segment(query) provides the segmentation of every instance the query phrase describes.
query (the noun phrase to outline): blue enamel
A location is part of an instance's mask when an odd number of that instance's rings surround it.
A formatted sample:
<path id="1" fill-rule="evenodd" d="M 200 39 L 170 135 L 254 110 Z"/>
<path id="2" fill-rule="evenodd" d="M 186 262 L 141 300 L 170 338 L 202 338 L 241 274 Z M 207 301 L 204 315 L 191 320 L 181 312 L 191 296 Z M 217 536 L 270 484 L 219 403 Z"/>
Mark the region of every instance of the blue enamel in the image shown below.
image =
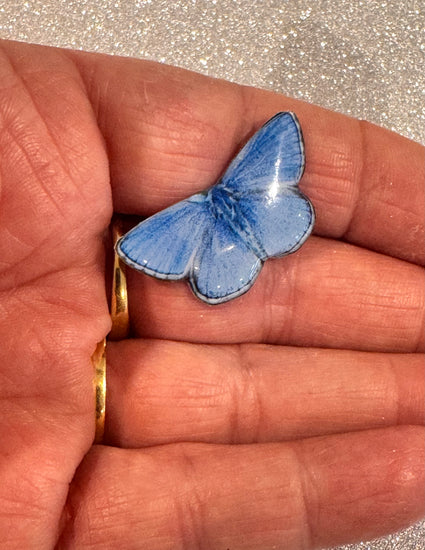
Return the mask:
<path id="1" fill-rule="evenodd" d="M 120 239 L 116 249 L 121 259 L 133 268 L 160 279 L 175 280 L 187 278 L 194 292 L 201 300 L 210 304 L 219 304 L 241 295 L 251 287 L 259 273 L 263 263 L 267 258 L 284 256 L 297 250 L 311 233 L 314 223 L 314 210 L 312 204 L 298 189 L 298 183 L 304 171 L 304 146 L 300 127 L 296 115 L 290 112 L 281 112 L 270 119 L 247 143 L 231 163 L 222 178 L 205 193 L 199 193 L 168 208 L 143 221 Z"/>

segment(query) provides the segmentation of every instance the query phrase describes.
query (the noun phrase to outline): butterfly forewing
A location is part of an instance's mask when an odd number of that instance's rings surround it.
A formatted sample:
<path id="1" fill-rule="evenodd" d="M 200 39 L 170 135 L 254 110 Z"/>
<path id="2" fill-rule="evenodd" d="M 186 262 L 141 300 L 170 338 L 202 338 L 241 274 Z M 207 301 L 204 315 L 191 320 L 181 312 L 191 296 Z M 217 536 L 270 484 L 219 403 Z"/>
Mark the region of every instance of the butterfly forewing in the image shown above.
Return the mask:
<path id="1" fill-rule="evenodd" d="M 304 148 L 302 136 L 297 117 L 292 113 L 279 113 L 264 125 L 250 140 L 231 164 L 217 187 L 228 193 L 227 202 L 234 204 L 228 210 L 234 213 L 233 218 L 239 233 L 243 235 L 245 240 L 262 260 L 272 257 L 282 256 L 298 249 L 310 234 L 314 221 L 314 211 L 310 201 L 298 190 L 298 182 L 304 170 Z"/>
<path id="2" fill-rule="evenodd" d="M 247 143 L 231 163 L 218 185 L 224 187 L 233 192 L 237 196 L 245 196 L 252 193 L 268 194 L 272 200 L 281 188 L 297 184 L 302 175 L 304 168 L 304 149 L 303 140 L 297 117 L 293 113 L 285 112 L 276 115 L 265 124 Z"/>
<path id="3" fill-rule="evenodd" d="M 188 276 L 191 266 L 192 259 L 202 241 L 202 236 L 210 222 L 210 212 L 205 200 L 198 201 L 184 200 L 158 213 L 142 222 L 120 240 L 117 247 L 118 254 L 127 264 L 136 269 L 161 279 L 180 279 Z"/>

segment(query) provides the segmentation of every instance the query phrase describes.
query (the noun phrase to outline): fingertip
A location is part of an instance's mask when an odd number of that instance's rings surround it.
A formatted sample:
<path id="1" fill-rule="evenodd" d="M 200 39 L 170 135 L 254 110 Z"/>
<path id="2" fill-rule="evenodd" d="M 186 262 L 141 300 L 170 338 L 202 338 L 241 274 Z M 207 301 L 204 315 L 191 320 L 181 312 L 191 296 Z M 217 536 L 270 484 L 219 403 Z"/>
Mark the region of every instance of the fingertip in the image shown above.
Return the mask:
<path id="1" fill-rule="evenodd" d="M 424 465 L 425 461 L 424 428 L 417 426 L 400 426 L 379 430 L 374 430 L 332 438 L 321 438 L 300 444 L 303 449 L 300 456 L 303 467 L 304 482 L 308 489 L 310 497 L 306 499 L 307 503 L 313 547 L 320 547 L 371 539 L 404 528 L 422 517 L 425 511 L 425 502 L 423 496 L 425 492 Z"/>

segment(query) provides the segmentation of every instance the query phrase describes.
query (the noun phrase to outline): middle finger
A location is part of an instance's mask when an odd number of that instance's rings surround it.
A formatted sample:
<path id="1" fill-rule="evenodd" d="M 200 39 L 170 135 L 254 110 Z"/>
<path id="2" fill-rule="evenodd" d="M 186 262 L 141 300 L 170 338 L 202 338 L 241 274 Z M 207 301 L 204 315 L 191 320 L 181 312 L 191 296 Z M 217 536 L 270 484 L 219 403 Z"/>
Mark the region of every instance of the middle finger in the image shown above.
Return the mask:
<path id="1" fill-rule="evenodd" d="M 136 336 L 209 343 L 259 342 L 276 344 L 391 352 L 416 352 L 424 349 L 423 321 L 425 285 L 423 268 L 409 263 L 347 244 L 312 236 L 301 250 L 291 256 L 266 262 L 253 288 L 239 299 L 217 306 L 206 305 L 195 298 L 185 282 L 158 281 L 128 269 L 130 314 Z"/>

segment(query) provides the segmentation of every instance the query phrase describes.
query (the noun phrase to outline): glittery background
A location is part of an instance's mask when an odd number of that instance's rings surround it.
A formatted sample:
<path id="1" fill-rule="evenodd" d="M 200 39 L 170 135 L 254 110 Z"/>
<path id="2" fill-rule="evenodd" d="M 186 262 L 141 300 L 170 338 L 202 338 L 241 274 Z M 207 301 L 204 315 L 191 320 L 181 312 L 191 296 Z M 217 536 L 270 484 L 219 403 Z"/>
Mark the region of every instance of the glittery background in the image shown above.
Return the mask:
<path id="1" fill-rule="evenodd" d="M 0 0 L 0 35 L 14 39 L 74 48 L 148 58 L 248 84 L 269 88 L 365 119 L 387 127 L 418 141 L 425 142 L 425 36 L 425 0 L 268 0 L 264 1 L 206 0 L 44 0 Z"/>
<path id="2" fill-rule="evenodd" d="M 147 58 L 184 67 L 210 75 L 274 90 L 385 126 L 425 144 L 425 0 L 388 1 L 384 0 L 238 0 L 44 0 L 0 0 L 0 37 L 65 47 Z M 399 534 L 372 542 L 346 546 L 344 550 L 425 550 L 425 525 L 424 521 Z"/>

